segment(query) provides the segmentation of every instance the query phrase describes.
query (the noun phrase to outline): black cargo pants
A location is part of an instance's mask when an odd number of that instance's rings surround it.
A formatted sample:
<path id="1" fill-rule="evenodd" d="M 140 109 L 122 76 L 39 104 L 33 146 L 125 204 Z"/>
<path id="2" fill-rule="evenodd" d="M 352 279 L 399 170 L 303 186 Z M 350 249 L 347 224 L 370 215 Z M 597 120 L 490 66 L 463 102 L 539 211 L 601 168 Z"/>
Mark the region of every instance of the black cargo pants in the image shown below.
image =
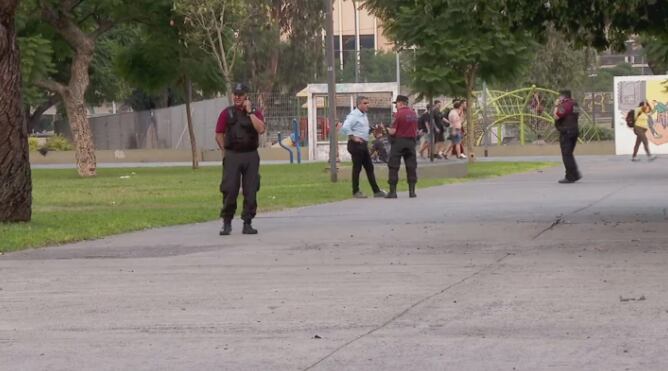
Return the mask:
<path id="1" fill-rule="evenodd" d="M 398 182 L 398 175 L 402 157 L 403 157 L 407 175 L 407 181 L 409 184 L 413 184 L 417 183 L 417 170 L 416 147 L 416 140 L 412 138 L 407 138 L 399 137 L 394 139 L 393 143 L 391 144 L 390 157 L 388 163 L 389 172 L 388 181 L 389 185 L 396 185 Z"/>
<path id="2" fill-rule="evenodd" d="M 237 200 L 240 187 L 242 188 L 244 198 L 241 218 L 246 222 L 250 222 L 255 217 L 257 209 L 257 203 L 256 194 L 260 186 L 260 180 L 259 169 L 260 159 L 257 150 L 246 152 L 238 152 L 230 150 L 225 150 L 223 162 L 223 172 L 220 190 L 223 195 L 223 206 L 220 213 L 220 217 L 227 221 L 232 221 L 237 208 Z"/>

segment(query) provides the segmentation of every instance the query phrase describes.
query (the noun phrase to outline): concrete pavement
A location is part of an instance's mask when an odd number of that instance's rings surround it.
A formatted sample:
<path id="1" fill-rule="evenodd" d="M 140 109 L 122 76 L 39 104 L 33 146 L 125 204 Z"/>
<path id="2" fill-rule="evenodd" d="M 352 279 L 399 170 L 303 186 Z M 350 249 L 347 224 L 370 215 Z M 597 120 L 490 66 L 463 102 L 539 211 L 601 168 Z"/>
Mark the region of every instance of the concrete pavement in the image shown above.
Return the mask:
<path id="1" fill-rule="evenodd" d="M 150 230 L 93 241 L 0 255 L 0 364 L 7 370 L 484 370 L 667 370 L 665 345 L 668 340 L 668 196 L 668 158 L 632 164 L 627 157 L 577 158 L 585 179 L 573 185 L 557 185 L 563 168 L 419 190 L 417 198 L 353 200 L 260 215 L 255 223 L 260 235 L 244 236 L 236 219 L 232 236 L 218 237 L 218 222 Z"/>

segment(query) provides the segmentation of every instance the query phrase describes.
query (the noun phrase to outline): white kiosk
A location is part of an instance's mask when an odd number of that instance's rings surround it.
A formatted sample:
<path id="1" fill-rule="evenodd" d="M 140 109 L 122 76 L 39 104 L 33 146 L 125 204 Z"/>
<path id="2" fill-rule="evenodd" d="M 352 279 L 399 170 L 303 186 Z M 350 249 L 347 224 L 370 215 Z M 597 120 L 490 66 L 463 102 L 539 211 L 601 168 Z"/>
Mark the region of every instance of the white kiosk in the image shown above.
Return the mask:
<path id="1" fill-rule="evenodd" d="M 299 92 L 298 96 L 307 97 L 307 108 L 309 155 L 309 160 L 323 161 L 329 159 L 329 141 L 326 137 L 326 131 L 319 133 L 319 125 L 328 128 L 328 124 L 326 111 L 330 105 L 327 102 L 328 89 L 327 84 L 309 84 L 306 88 Z M 371 103 L 371 108 L 382 108 L 394 113 L 395 109 L 391 102 L 399 93 L 399 85 L 395 82 L 387 83 L 344 83 L 336 85 L 336 108 L 345 108 L 346 115 L 355 108 L 355 102 L 356 96 L 362 95 L 369 96 Z M 339 140 L 338 151 L 340 160 L 350 160 L 349 154 L 346 149 L 346 139 Z M 343 122 L 346 118 L 339 113 L 337 117 L 337 122 Z M 319 109 L 323 111 L 323 115 L 318 114 Z M 386 126 L 390 122 L 384 122 Z"/>

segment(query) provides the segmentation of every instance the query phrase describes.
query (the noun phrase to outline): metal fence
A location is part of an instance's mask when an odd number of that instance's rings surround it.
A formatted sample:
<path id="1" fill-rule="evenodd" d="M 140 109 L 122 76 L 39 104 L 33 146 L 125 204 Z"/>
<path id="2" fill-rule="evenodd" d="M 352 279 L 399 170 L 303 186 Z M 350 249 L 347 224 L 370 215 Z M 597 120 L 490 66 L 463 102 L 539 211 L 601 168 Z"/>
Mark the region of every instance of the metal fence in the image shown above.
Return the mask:
<path id="1" fill-rule="evenodd" d="M 190 149 L 190 140 L 188 132 L 185 105 L 147 111 L 122 113 L 89 118 L 96 149 L 103 150 L 151 149 L 170 149 L 181 150 Z M 276 143 L 279 131 L 286 136 L 293 131 L 293 119 L 300 123 L 302 138 L 307 138 L 306 126 L 305 102 L 293 95 L 264 95 L 262 105 L 268 132 L 262 141 L 262 145 L 271 145 Z M 226 97 L 191 103 L 194 132 L 198 149 L 203 150 L 218 149 L 215 140 L 215 127 L 221 111 L 229 105 Z M 260 97 L 250 96 L 252 102 L 257 102 Z"/>

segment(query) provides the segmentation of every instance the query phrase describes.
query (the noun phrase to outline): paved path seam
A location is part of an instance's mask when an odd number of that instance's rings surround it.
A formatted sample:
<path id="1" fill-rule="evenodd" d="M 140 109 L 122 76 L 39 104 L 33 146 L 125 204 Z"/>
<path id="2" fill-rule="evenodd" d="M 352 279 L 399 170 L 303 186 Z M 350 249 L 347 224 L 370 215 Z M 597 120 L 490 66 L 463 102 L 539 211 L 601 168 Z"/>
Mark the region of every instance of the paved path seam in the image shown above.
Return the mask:
<path id="1" fill-rule="evenodd" d="M 335 354 L 352 344 L 386 327 L 418 306 L 426 302 L 475 277 L 486 271 L 491 271 L 507 258 L 517 254 L 508 252 L 501 257 L 497 259 L 492 263 L 487 265 L 479 270 L 442 289 L 421 299 L 383 323 L 367 332 L 356 337 L 341 345 L 312 364 L 302 370 L 304 371 L 311 370 Z"/>
<path id="2" fill-rule="evenodd" d="M 534 236 L 531 240 L 534 241 L 541 237 L 545 233 L 552 230 L 560 224 L 563 224 L 566 217 L 571 216 L 592 207 L 597 204 L 609 198 L 615 194 L 629 187 L 631 185 L 625 185 L 617 189 L 612 191 L 602 197 L 601 198 L 590 203 L 565 215 L 558 215 L 553 223 L 549 226 Z"/>

